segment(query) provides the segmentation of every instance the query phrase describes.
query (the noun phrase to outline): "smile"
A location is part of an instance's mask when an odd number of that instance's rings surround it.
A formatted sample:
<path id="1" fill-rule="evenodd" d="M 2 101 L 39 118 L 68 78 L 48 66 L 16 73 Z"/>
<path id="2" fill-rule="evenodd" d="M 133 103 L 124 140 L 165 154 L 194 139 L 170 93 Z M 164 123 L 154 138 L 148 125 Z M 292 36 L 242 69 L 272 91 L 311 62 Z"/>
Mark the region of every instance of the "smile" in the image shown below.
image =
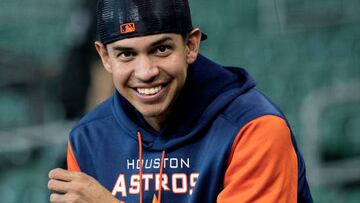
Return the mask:
<path id="1" fill-rule="evenodd" d="M 147 96 L 154 95 L 158 93 L 162 88 L 162 86 L 156 86 L 158 87 L 146 88 L 138 88 L 136 89 L 139 94 Z"/>

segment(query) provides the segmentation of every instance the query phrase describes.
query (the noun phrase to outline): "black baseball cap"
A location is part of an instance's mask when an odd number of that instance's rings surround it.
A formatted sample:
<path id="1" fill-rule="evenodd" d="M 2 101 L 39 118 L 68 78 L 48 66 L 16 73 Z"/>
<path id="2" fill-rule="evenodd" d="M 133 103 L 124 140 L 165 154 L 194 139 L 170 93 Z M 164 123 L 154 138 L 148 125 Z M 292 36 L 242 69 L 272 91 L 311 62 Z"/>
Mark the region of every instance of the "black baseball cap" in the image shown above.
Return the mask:
<path id="1" fill-rule="evenodd" d="M 100 40 L 103 44 L 107 44 L 119 40 L 128 38 L 155 34 L 164 33 L 184 33 L 189 32 L 193 29 L 189 5 L 187 0 L 98 0 L 97 9 L 97 27 Z M 201 41 L 207 39 L 207 34 L 202 33 Z"/>

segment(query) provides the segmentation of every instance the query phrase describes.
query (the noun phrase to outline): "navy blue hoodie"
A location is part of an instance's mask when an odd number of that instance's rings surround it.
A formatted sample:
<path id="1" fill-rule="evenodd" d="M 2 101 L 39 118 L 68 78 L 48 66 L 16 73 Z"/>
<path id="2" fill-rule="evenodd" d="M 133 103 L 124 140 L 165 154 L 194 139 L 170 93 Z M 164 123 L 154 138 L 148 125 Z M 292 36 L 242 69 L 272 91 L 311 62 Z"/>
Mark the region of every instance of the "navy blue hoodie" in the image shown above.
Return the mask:
<path id="1" fill-rule="evenodd" d="M 89 113 L 75 126 L 70 135 L 68 155 L 69 170 L 83 171 L 96 179 L 119 199 L 125 202 L 139 202 L 140 198 L 145 202 L 280 202 L 312 202 L 311 196 L 305 175 L 305 165 L 286 120 L 279 110 L 255 88 L 255 82 L 244 69 L 221 66 L 200 55 L 194 64 L 189 66 L 186 82 L 163 128 L 158 132 L 152 129 L 145 121 L 139 112 L 116 91 L 113 96 Z"/>

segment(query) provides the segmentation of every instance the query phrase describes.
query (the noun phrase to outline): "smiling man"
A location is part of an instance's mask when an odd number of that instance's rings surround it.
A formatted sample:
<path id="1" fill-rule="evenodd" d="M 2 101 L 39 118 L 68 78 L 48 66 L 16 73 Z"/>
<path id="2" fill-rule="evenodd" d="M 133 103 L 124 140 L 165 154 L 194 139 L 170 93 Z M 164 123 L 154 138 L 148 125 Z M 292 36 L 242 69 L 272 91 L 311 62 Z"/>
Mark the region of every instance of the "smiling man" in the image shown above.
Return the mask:
<path id="1" fill-rule="evenodd" d="M 95 45 L 105 68 L 112 76 L 116 90 L 113 96 L 85 116 L 71 131 L 68 146 L 68 170 L 56 169 L 50 171 L 48 186 L 51 192 L 50 201 L 55 202 L 205 202 L 241 203 L 246 202 L 312 202 L 311 196 L 305 174 L 305 165 L 288 124 L 282 113 L 255 88 L 255 82 L 244 69 L 221 66 L 199 54 L 200 42 L 208 37 L 192 26 L 189 7 L 187 0 L 99 0 L 97 13 L 99 38 Z"/>
<path id="2" fill-rule="evenodd" d="M 116 88 L 125 99 L 134 106 L 137 111 L 141 113 L 147 123 L 156 130 L 159 131 L 170 111 L 170 109 L 180 92 L 185 83 L 187 73 L 188 65 L 193 63 L 197 57 L 201 33 L 199 29 L 194 29 L 188 35 L 186 40 L 179 34 L 169 33 L 138 37 L 120 40 L 109 44 L 105 47 L 101 42 L 96 42 L 96 47 L 107 71 L 112 74 L 114 83 Z"/>

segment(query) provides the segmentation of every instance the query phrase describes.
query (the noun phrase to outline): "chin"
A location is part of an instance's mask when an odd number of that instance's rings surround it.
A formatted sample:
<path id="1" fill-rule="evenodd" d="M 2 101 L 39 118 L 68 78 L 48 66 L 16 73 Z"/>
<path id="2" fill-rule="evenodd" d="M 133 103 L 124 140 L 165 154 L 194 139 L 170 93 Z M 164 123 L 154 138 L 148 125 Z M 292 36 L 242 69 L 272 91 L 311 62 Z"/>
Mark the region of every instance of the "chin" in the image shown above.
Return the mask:
<path id="1" fill-rule="evenodd" d="M 162 115 L 164 114 L 162 112 L 154 111 L 138 111 L 145 117 L 158 117 Z"/>
<path id="2" fill-rule="evenodd" d="M 152 106 L 148 107 L 150 108 L 142 109 L 138 109 L 139 112 L 145 117 L 158 117 L 162 116 L 166 112 L 165 109 L 159 108 Z"/>

